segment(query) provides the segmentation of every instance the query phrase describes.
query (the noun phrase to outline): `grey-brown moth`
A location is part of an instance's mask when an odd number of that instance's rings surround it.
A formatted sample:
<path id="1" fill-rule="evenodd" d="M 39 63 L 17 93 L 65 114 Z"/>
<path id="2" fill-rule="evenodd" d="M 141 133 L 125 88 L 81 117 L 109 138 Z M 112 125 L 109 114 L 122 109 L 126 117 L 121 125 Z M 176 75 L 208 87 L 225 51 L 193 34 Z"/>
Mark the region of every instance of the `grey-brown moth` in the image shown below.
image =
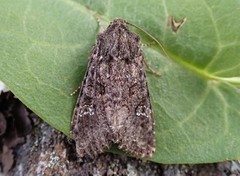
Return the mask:
<path id="1" fill-rule="evenodd" d="M 154 121 L 150 101 L 143 61 L 144 59 L 139 36 L 129 30 L 126 22 L 121 19 L 115 19 L 107 28 L 105 31 L 97 36 L 96 44 L 92 49 L 89 59 L 88 67 L 81 87 L 79 96 L 73 113 L 72 128 L 73 137 L 75 140 L 77 153 L 81 156 L 87 155 L 94 156 L 110 147 L 112 143 L 116 143 L 121 149 L 138 157 L 151 157 L 155 150 L 155 144 Z"/>

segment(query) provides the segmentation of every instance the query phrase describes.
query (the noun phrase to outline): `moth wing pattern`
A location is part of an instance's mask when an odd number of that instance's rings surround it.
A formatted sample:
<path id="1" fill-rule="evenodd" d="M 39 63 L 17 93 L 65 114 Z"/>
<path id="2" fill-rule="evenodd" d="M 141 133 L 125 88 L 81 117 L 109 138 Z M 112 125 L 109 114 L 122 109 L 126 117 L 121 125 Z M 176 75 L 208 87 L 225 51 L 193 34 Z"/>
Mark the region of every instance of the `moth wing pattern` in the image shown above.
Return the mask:
<path id="1" fill-rule="evenodd" d="M 130 153 L 134 154 L 135 156 L 142 157 L 151 157 L 155 151 L 155 141 L 154 122 L 149 96 L 146 79 L 145 73 L 143 69 L 143 63 L 139 62 L 140 65 L 137 66 L 136 72 L 138 75 L 138 77 L 132 77 L 132 81 L 134 84 L 129 87 L 129 96 L 130 98 L 128 103 L 126 104 L 128 108 L 128 113 L 125 117 L 125 119 L 120 127 L 118 131 L 119 141 L 119 147 Z M 136 62 L 141 60 L 144 58 L 136 58 Z"/>
<path id="2" fill-rule="evenodd" d="M 103 152 L 104 149 L 109 147 L 111 143 L 109 136 L 109 125 L 108 125 L 104 114 L 104 110 L 102 104 L 98 104 L 98 101 L 96 101 L 97 90 L 101 92 L 101 90 L 96 88 L 97 85 L 95 77 L 96 77 L 96 69 L 90 69 L 97 66 L 97 63 L 93 62 L 95 55 L 92 55 L 89 60 L 88 68 L 84 78 L 77 102 L 74 111 L 72 123 L 72 129 L 73 137 L 76 143 L 76 150 L 80 157 L 87 155 L 93 157 L 99 153 Z"/>
<path id="3" fill-rule="evenodd" d="M 110 146 L 112 142 L 116 143 L 124 150 L 138 157 L 151 157 L 155 150 L 154 123 L 144 68 L 143 60 L 144 58 L 141 50 L 140 39 L 136 34 L 130 32 L 125 21 L 120 19 L 115 19 L 104 32 L 98 35 L 96 43 L 92 50 L 87 71 L 85 76 L 77 103 L 74 111 L 72 128 L 73 136 L 76 142 L 77 153 L 81 156 L 87 154 L 91 156 L 101 152 Z"/>

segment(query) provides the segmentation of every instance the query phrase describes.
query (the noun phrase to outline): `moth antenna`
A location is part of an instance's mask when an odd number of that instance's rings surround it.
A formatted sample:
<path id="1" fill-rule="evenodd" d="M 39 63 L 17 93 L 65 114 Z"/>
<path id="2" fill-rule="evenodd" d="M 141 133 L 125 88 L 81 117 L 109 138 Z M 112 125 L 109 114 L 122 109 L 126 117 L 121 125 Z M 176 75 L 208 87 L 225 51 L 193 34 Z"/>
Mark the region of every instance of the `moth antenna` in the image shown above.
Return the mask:
<path id="1" fill-rule="evenodd" d="M 126 21 L 126 23 L 138 29 L 144 33 L 152 39 L 153 39 L 156 44 L 159 45 L 159 46 L 167 57 L 169 60 L 170 58 L 163 46 L 156 38 L 146 31 L 140 27 L 136 25 Z"/>

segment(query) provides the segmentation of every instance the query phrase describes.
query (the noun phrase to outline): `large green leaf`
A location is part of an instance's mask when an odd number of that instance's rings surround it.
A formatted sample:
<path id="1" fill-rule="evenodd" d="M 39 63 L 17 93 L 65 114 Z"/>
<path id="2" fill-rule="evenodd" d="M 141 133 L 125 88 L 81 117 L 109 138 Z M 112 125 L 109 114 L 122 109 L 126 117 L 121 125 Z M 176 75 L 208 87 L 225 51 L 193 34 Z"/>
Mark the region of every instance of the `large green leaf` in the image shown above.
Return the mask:
<path id="1" fill-rule="evenodd" d="M 238 20 L 240 16 L 240 2 L 236 0 L 228 1 L 205 1 L 189 0 L 182 2 L 178 1 L 130 0 L 83 1 L 57 0 L 23 0 L 19 1 L 9 0 L 0 0 L 0 71 L 0 78 L 17 97 L 44 120 L 57 129 L 69 135 L 71 116 L 78 95 L 69 96 L 80 84 L 87 66 L 87 59 L 91 48 L 95 41 L 96 35 L 99 31 L 95 16 L 99 17 L 104 26 L 116 17 L 120 17 L 141 27 L 163 44 L 171 60 L 164 56 L 158 46 L 144 47 L 144 53 L 146 57 L 146 61 L 152 68 L 161 73 L 161 77 L 148 73 L 148 81 L 156 124 L 157 151 L 151 160 L 161 163 L 187 163 L 214 162 L 229 159 L 235 159 L 240 157 L 240 139 L 239 135 L 240 113 L 240 62 L 240 37 Z M 167 25 L 167 19 L 171 15 L 179 19 L 186 17 L 187 21 L 175 36 Z M 143 41 L 151 39 L 142 36 Z"/>

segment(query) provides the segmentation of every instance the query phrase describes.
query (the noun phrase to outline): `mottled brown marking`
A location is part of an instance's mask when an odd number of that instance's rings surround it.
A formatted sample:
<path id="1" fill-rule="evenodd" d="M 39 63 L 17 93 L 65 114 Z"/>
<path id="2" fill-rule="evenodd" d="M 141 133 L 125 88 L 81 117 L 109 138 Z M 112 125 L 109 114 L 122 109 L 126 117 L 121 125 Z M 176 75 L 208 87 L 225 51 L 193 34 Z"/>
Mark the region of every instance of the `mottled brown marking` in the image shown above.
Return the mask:
<path id="1" fill-rule="evenodd" d="M 143 61 L 144 57 L 140 45 L 140 40 L 137 35 L 129 31 L 128 27 L 125 21 L 121 19 L 115 19 L 104 32 L 98 35 L 96 43 L 91 52 L 89 59 L 88 67 L 73 114 L 72 129 L 73 136 L 76 142 L 77 153 L 81 156 L 87 155 L 94 156 L 104 151 L 104 149 L 109 148 L 112 143 L 117 143 L 120 148 L 138 157 L 151 157 L 155 150 L 154 123 L 147 84 Z"/>

